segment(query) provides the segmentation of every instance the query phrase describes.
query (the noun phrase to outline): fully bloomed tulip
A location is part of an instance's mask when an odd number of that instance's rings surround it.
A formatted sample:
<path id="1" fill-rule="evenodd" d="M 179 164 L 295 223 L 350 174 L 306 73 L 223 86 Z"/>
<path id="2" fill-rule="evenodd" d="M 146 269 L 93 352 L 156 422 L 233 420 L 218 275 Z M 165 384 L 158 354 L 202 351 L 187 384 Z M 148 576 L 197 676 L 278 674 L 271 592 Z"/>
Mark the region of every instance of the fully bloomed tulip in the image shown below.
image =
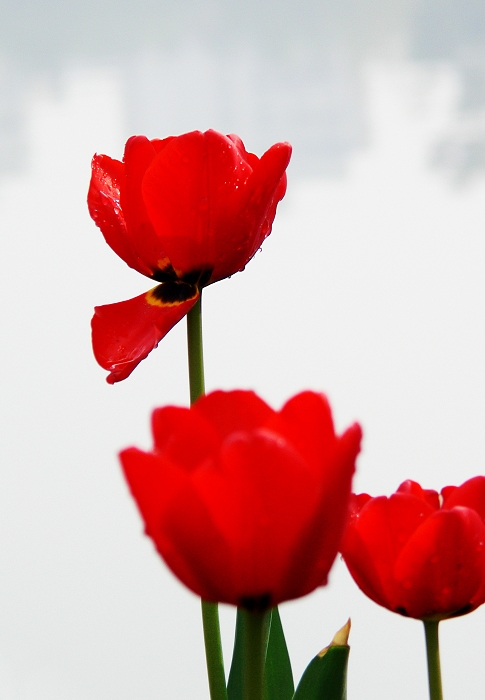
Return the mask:
<path id="1" fill-rule="evenodd" d="M 372 498 L 365 493 L 353 498 L 351 513 L 341 551 L 351 574 L 362 591 L 377 603 L 397 613 L 419 619 L 436 621 L 470 612 L 485 602 L 485 477 L 479 476 L 467 481 L 459 487 L 449 486 L 444 488 L 440 495 L 435 491 L 422 489 L 420 485 L 411 481 L 404 482 L 392 496 Z"/>
<path id="2" fill-rule="evenodd" d="M 123 163 L 103 155 L 95 155 L 92 162 L 92 176 L 88 196 L 89 212 L 111 248 L 131 267 L 159 284 L 146 293 L 128 301 L 96 307 L 92 323 L 93 350 L 98 363 L 110 372 L 107 381 L 112 383 L 125 379 L 177 322 L 181 320 L 198 300 L 201 288 L 244 269 L 271 231 L 277 205 L 286 192 L 286 171 L 292 148 L 286 143 L 275 144 L 260 158 L 246 151 L 241 139 L 234 135 L 226 136 L 210 130 L 204 133 L 197 131 L 161 140 L 135 136 L 126 141 Z"/>
<path id="3" fill-rule="evenodd" d="M 336 556 L 347 517 L 352 477 L 361 439 L 361 428 L 356 424 L 339 437 L 335 435 L 330 408 L 324 396 L 308 391 L 292 397 L 278 413 L 251 391 L 217 391 L 199 399 L 191 408 L 167 407 L 155 410 L 152 419 L 154 449 L 147 453 L 131 447 L 120 454 L 124 472 L 145 524 L 146 532 L 167 564 L 185 585 L 204 599 L 228 603 L 252 609 L 262 609 L 306 594 L 326 583 L 328 573 Z"/>

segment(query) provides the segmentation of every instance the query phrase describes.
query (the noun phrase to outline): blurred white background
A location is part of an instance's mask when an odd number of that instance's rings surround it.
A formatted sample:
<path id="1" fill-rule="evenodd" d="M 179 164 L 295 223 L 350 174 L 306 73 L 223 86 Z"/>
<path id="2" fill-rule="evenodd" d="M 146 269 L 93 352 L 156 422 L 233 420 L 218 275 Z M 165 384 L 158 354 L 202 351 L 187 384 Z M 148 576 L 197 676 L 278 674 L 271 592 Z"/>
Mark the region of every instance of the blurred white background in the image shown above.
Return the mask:
<path id="1" fill-rule="evenodd" d="M 259 154 L 279 139 L 294 145 L 287 196 L 280 206 L 273 232 L 246 271 L 204 292 L 205 353 L 208 388 L 252 387 L 275 406 L 305 387 L 328 393 L 340 431 L 357 418 L 366 432 L 355 489 L 389 494 L 407 477 L 437 489 L 485 471 L 485 282 L 485 5 L 479 0 L 261 0 L 161 1 L 95 0 L 66 3 L 56 0 L 0 1 L 0 291 L 1 295 L 0 592 L 0 697 L 4 700 L 205 700 L 207 696 L 198 600 L 179 585 L 155 554 L 122 479 L 115 453 L 126 445 L 150 446 L 148 415 L 155 405 L 188 402 L 184 321 L 179 324 L 128 380 L 112 388 L 91 355 L 89 323 L 94 305 L 123 300 L 147 289 L 147 283 L 113 254 L 89 218 L 85 201 L 93 152 L 121 157 L 125 139 L 134 132 L 159 137 L 198 128 L 240 133 L 249 149 Z M 281 608 L 296 677 L 350 615 L 352 619 L 349 700 L 424 700 L 428 697 L 421 623 L 395 616 L 365 599 L 338 561 L 327 588 Z M 485 685 L 485 610 L 441 625 L 446 700 L 477 696 Z M 234 611 L 222 610 L 226 654 L 230 654 Z"/>

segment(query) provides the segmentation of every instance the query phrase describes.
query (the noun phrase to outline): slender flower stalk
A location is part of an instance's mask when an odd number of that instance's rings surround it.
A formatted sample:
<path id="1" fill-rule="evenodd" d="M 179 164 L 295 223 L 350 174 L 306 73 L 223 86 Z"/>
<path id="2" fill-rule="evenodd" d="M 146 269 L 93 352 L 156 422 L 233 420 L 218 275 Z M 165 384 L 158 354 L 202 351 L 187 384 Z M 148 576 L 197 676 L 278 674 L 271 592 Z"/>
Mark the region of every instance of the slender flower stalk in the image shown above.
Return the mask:
<path id="1" fill-rule="evenodd" d="M 201 604 L 208 677 L 211 700 L 227 700 L 227 693 L 221 640 L 218 607 L 217 603 L 213 603 L 202 600 Z M 205 386 L 202 333 L 202 318 L 201 295 L 197 302 L 189 312 L 187 316 L 187 334 L 190 396 L 191 405 L 205 393 Z"/>
<path id="2" fill-rule="evenodd" d="M 243 610 L 243 614 L 245 618 L 243 641 L 243 700 L 263 700 L 264 665 L 265 661 L 269 627 L 267 623 L 268 617 L 268 611 L 251 611 Z"/>
<path id="3" fill-rule="evenodd" d="M 426 642 L 429 687 L 430 700 L 443 700 L 439 646 L 439 640 L 438 631 L 439 621 L 423 620 L 424 625 Z"/>
<path id="4" fill-rule="evenodd" d="M 202 336 L 202 293 L 197 302 L 187 315 L 187 334 L 190 396 L 191 405 L 201 396 L 205 394 L 205 385 Z"/>

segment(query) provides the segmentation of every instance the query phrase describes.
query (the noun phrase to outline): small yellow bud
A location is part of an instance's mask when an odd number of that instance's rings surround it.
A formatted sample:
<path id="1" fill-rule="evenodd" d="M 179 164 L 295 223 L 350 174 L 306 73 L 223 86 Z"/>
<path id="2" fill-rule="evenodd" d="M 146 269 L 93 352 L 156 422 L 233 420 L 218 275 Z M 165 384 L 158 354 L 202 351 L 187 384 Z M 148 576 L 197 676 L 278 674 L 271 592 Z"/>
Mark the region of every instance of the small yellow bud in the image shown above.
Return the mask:
<path id="1" fill-rule="evenodd" d="M 321 651 L 318 655 L 319 657 L 323 657 L 331 646 L 347 646 L 351 626 L 351 622 L 350 617 L 345 625 L 340 629 L 336 633 L 333 638 L 330 644 Z"/>

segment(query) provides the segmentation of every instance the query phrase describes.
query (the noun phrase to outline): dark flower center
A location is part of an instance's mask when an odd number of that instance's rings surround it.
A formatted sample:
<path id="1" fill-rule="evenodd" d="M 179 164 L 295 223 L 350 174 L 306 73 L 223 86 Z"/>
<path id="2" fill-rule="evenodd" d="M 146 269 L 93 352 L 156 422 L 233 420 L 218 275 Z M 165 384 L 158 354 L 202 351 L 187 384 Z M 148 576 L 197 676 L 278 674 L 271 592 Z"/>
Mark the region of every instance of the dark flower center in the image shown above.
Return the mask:
<path id="1" fill-rule="evenodd" d="M 263 612 L 267 610 L 272 607 L 271 602 L 272 597 L 270 593 L 266 593 L 258 596 L 244 596 L 239 599 L 239 606 L 251 612 Z"/>

